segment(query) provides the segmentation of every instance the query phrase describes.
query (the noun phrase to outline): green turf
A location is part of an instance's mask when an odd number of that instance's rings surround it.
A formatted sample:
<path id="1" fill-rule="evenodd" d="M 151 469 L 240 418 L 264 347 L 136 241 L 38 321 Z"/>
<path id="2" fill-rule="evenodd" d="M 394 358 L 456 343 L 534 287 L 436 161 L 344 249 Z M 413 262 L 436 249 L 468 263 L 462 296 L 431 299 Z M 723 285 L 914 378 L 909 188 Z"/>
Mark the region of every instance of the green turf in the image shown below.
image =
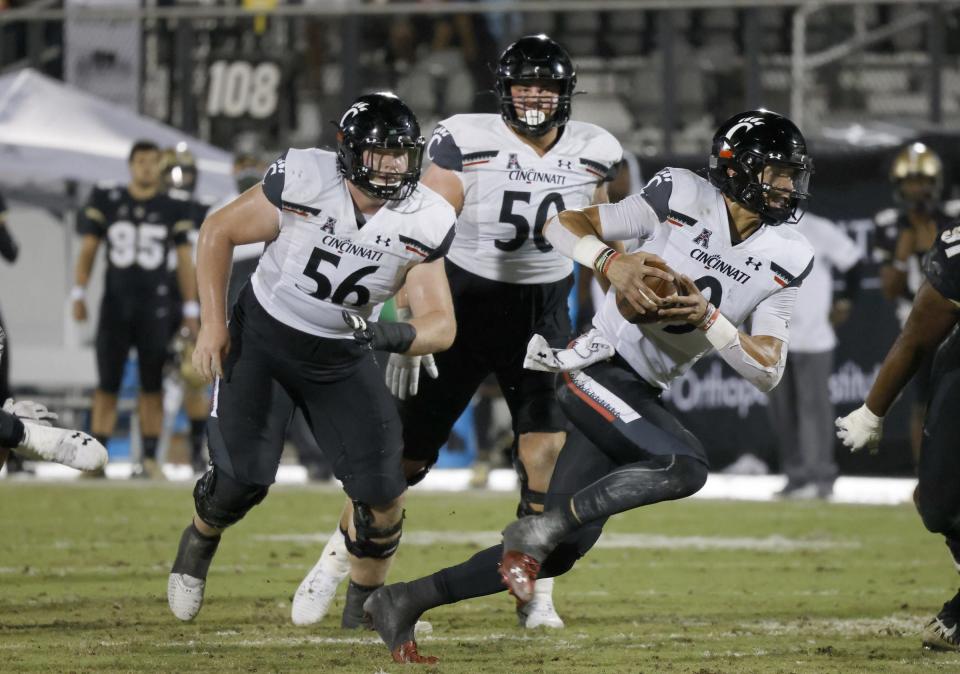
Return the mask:
<path id="1" fill-rule="evenodd" d="M 688 501 L 647 508 L 613 519 L 607 532 L 646 535 L 632 548 L 597 548 L 557 584 L 556 601 L 568 629 L 534 636 L 517 629 L 511 600 L 504 594 L 432 611 L 433 635 L 421 639 L 421 650 L 443 658 L 436 671 L 509 674 L 516 672 L 960 672 L 960 654 L 924 652 L 919 645 L 919 628 L 953 592 L 957 581 L 942 540 L 925 532 L 911 507 L 863 507 L 802 503 L 748 503 Z M 395 672 L 412 669 L 394 665 L 374 636 L 339 631 L 339 607 L 317 628 L 296 628 L 288 621 L 292 594 L 322 546 L 308 536 L 331 531 L 343 497 L 333 490 L 302 488 L 278 489 L 225 537 L 209 578 L 206 606 L 193 624 L 181 624 L 167 611 L 165 579 L 180 533 L 191 515 L 192 500 L 188 486 L 4 484 L 0 491 L 0 671 Z M 510 495 L 413 493 L 408 502 L 407 532 L 493 532 L 509 521 L 515 503 Z M 480 545 L 456 543 L 402 546 L 392 577 L 405 580 L 463 559 Z"/>

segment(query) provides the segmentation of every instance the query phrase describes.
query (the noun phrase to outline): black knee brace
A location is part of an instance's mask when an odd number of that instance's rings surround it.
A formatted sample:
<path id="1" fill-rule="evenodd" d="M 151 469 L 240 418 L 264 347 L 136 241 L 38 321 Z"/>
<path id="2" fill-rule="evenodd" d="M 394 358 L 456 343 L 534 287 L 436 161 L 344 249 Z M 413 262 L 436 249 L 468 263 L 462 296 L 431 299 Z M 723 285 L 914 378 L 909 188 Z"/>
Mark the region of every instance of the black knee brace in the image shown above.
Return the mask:
<path id="1" fill-rule="evenodd" d="M 418 471 L 411 475 L 406 477 L 406 482 L 408 486 L 413 486 L 421 482 L 426 476 L 432 467 L 432 463 L 419 469 Z"/>
<path id="2" fill-rule="evenodd" d="M 369 558 L 384 559 L 394 555 L 399 545 L 405 511 L 401 513 L 400 521 L 394 525 L 383 528 L 377 528 L 373 525 L 374 521 L 373 512 L 369 505 L 358 501 L 353 501 L 354 511 L 354 518 L 357 540 L 352 542 L 349 537 L 345 536 L 346 547 L 351 554 L 359 558 Z M 387 538 L 397 535 L 397 539 L 382 543 L 370 540 L 374 538 Z"/>
<path id="3" fill-rule="evenodd" d="M 237 522 L 245 516 L 249 510 L 262 501 L 267 494 L 269 488 L 265 486 L 240 483 L 214 466 L 197 481 L 194 491 L 196 511 L 201 520 L 210 526 L 219 529 L 225 528 Z"/>
<path id="4" fill-rule="evenodd" d="M 528 477 L 524 466 L 517 453 L 515 454 L 514 463 L 515 472 L 517 472 L 520 484 L 520 499 L 517 509 L 517 518 L 533 515 L 538 515 L 542 513 L 545 505 L 546 494 L 543 492 L 531 490 L 528 484 Z M 539 505 L 540 509 L 536 510 L 531 506 Z"/>

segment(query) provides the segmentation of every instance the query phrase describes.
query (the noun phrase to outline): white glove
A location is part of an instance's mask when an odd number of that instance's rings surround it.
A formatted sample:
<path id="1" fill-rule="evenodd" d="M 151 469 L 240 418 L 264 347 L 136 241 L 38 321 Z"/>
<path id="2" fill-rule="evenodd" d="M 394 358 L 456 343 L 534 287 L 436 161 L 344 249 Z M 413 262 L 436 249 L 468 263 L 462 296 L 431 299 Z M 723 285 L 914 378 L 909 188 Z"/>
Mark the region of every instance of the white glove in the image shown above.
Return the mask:
<path id="1" fill-rule="evenodd" d="M 564 372 L 583 369 L 597 362 L 612 358 L 615 354 L 615 347 L 600 334 L 599 330 L 594 328 L 580 336 L 566 349 L 552 349 L 544 338 L 535 333 L 528 343 L 527 350 L 523 365 L 524 369 L 548 372 Z"/>
<path id="2" fill-rule="evenodd" d="M 408 396 L 412 397 L 418 393 L 421 364 L 431 378 L 437 379 L 439 375 L 433 355 L 429 354 L 422 356 L 410 356 L 393 353 L 389 357 L 385 377 L 386 383 L 392 394 L 401 400 L 406 400 Z"/>
<path id="3" fill-rule="evenodd" d="M 58 420 L 58 415 L 48 410 L 45 405 L 28 400 L 16 402 L 11 398 L 4 402 L 2 409 L 6 412 L 15 416 L 22 420 L 35 423 L 46 426 L 53 426 L 52 422 Z"/>
<path id="4" fill-rule="evenodd" d="M 882 433 L 883 417 L 879 417 L 872 413 L 864 404 L 846 416 L 837 418 L 835 422 L 837 429 L 837 436 L 853 453 L 866 446 L 871 453 L 876 453 L 879 448 L 879 443 Z"/>

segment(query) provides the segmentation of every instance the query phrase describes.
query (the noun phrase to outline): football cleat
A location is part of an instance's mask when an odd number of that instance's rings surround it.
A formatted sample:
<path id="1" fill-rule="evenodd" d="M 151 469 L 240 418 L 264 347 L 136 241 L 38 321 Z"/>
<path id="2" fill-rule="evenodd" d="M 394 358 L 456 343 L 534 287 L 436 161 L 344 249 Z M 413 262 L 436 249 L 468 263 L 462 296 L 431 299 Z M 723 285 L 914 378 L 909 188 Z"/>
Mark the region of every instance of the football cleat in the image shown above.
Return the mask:
<path id="1" fill-rule="evenodd" d="M 424 656 L 419 654 L 415 636 L 415 629 L 420 613 L 410 605 L 407 595 L 407 583 L 397 583 L 379 588 L 364 603 L 365 620 L 379 635 L 390 651 L 393 662 L 434 665 L 440 660 L 434 656 Z"/>
<path id="2" fill-rule="evenodd" d="M 56 462 L 78 470 L 91 471 L 102 469 L 108 459 L 107 450 L 100 442 L 83 432 L 52 427 L 24 421 L 24 440 L 14 451 L 25 458 Z"/>
<path id="3" fill-rule="evenodd" d="M 553 578 L 544 578 L 536 582 L 533 599 L 524 605 L 518 601 L 516 608 L 519 626 L 528 629 L 543 627 L 554 629 L 561 629 L 565 626 L 563 621 L 555 609 L 552 598 L 553 584 Z"/>
<path id="4" fill-rule="evenodd" d="M 939 614 L 925 626 L 923 634 L 923 648 L 938 650 L 960 651 L 960 630 L 957 625 L 960 621 L 960 591 L 952 599 L 945 603 Z"/>
<path id="5" fill-rule="evenodd" d="M 513 596 L 522 604 L 528 604 L 533 598 L 536 579 L 540 569 L 540 563 L 527 554 L 513 550 L 505 550 L 498 568 L 503 582 Z"/>
<path id="6" fill-rule="evenodd" d="M 181 573 L 170 573 L 168 580 L 168 586 L 167 591 L 169 607 L 174 616 L 183 621 L 190 621 L 194 619 L 202 607 L 204 596 L 205 580 Z"/>
<path id="7" fill-rule="evenodd" d="M 291 611 L 291 618 L 294 625 L 305 626 L 319 622 L 327 613 L 335 597 L 338 585 L 348 576 L 350 569 L 349 559 L 342 533 L 338 527 L 326 544 L 318 561 L 301 582 L 294 596 Z"/>

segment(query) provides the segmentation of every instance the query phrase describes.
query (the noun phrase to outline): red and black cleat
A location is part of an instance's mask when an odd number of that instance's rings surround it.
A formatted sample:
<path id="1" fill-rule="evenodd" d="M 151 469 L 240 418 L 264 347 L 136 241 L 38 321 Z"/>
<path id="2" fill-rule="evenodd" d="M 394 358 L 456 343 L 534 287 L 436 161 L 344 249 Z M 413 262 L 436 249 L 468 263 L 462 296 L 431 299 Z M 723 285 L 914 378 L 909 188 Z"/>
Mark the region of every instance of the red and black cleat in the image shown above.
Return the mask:
<path id="1" fill-rule="evenodd" d="M 532 600 L 534 592 L 535 582 L 541 566 L 534 558 L 524 553 L 513 550 L 505 550 L 499 566 L 499 571 L 502 579 L 511 594 L 524 604 Z"/>
<path id="2" fill-rule="evenodd" d="M 423 656 L 418 653 L 417 644 L 415 640 L 411 640 L 403 643 L 392 651 L 391 654 L 394 662 L 402 664 L 417 664 L 434 665 L 438 663 L 439 659 L 434 656 Z"/>

